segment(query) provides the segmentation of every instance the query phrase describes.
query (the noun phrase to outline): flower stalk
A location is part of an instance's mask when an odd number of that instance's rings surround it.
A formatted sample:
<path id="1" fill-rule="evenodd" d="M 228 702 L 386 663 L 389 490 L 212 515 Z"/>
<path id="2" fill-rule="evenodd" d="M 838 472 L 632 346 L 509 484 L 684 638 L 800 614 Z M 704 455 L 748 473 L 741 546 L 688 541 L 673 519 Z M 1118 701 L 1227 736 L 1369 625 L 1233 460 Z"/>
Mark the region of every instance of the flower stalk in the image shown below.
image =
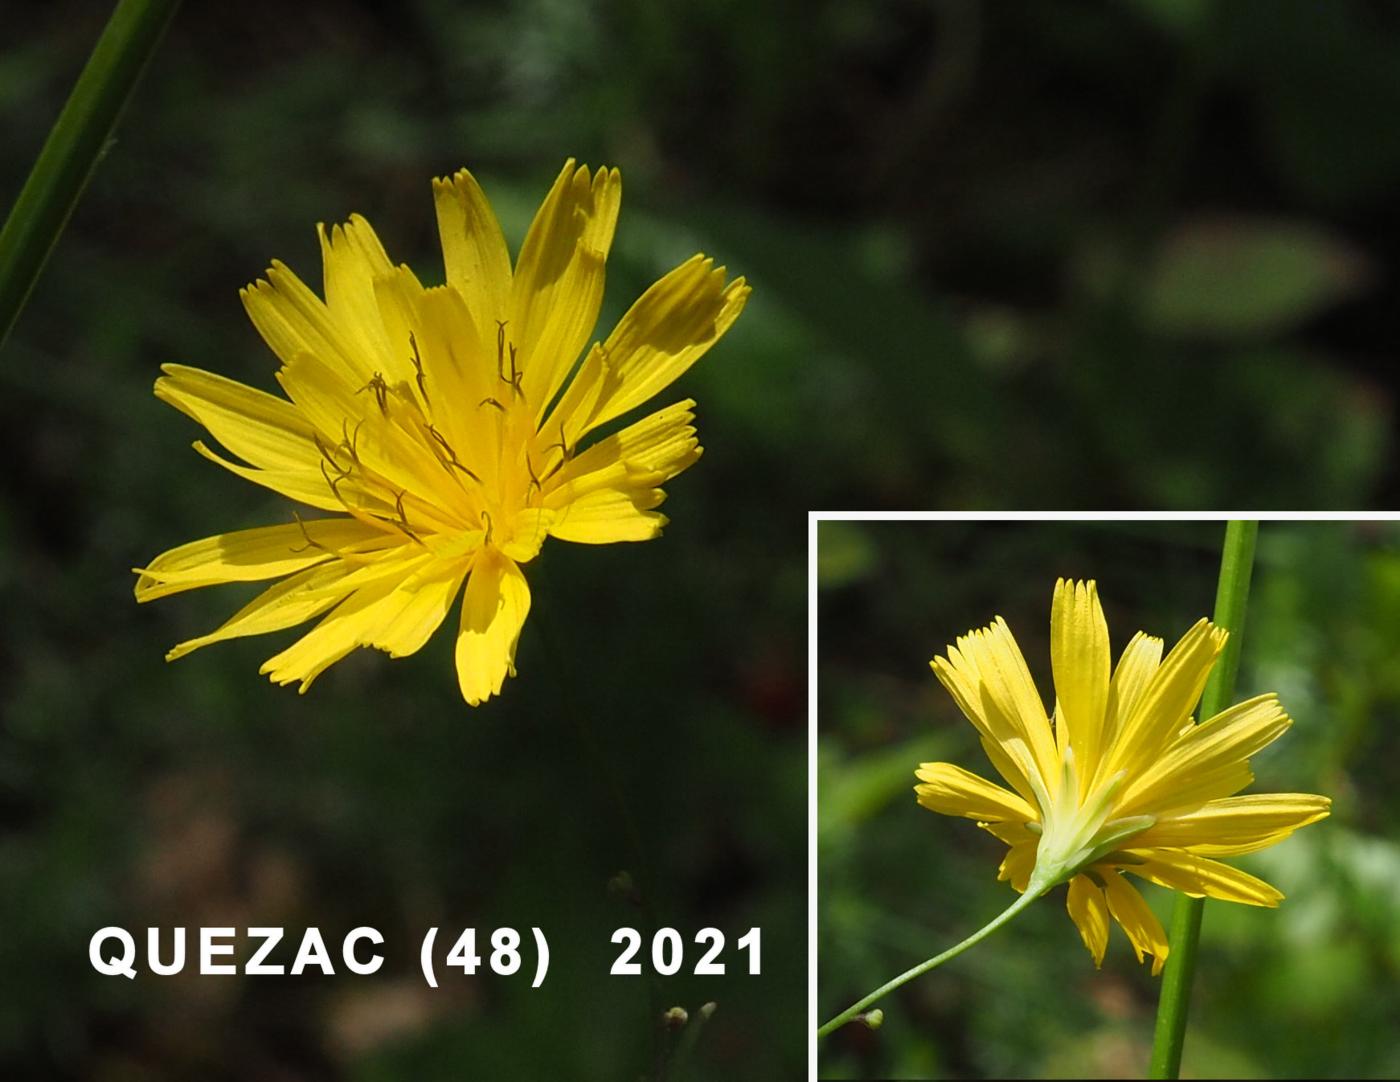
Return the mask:
<path id="1" fill-rule="evenodd" d="M 1008 908 L 986 925 L 953 947 L 912 967 L 873 991 L 819 1027 L 817 1031 L 818 1038 L 824 1037 L 849 1022 L 887 994 L 969 949 L 1003 926 L 1054 886 L 1048 881 L 1042 884 L 1034 882 Z"/>
<path id="2" fill-rule="evenodd" d="M 177 7 L 180 0 L 120 0 L 78 79 L 0 233 L 0 347 L 5 340 L 107 145 L 113 128 Z"/>
<path id="3" fill-rule="evenodd" d="M 1178 894 L 1174 902 L 1170 938 L 1170 953 L 1165 965 L 1148 1076 L 1153 1079 L 1177 1079 L 1179 1072 L 1204 903 L 1205 899 Z M 1234 692 L 1258 528 L 1256 521 L 1230 521 L 1226 528 L 1214 615 L 1214 624 L 1230 632 L 1225 647 L 1206 684 L 1201 700 L 1200 717 L 1211 717 L 1229 703 Z"/>

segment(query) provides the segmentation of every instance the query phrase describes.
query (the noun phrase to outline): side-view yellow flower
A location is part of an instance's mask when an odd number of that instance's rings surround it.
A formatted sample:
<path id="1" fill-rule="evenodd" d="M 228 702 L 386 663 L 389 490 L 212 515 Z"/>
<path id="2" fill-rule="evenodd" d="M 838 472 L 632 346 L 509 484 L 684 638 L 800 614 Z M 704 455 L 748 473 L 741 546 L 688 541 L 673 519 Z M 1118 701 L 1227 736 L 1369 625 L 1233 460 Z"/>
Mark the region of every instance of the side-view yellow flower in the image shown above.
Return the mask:
<path id="1" fill-rule="evenodd" d="M 1051 658 L 1056 700 L 1052 716 L 1048 715 L 1015 640 L 1003 619 L 960 638 L 930 665 L 981 736 L 981 743 L 1009 790 L 949 763 L 925 763 L 916 773 L 918 802 L 933 811 L 970 818 L 1010 847 L 998 875 L 1018 891 L 1039 893 L 1068 880 L 1068 910 L 1097 966 L 1103 962 L 1111 917 L 1123 927 L 1139 959 L 1152 954 L 1154 975 L 1160 972 L 1169 948 L 1163 928 L 1124 872 L 1189 895 L 1273 907 L 1284 897 L 1274 887 L 1215 858 L 1257 851 L 1330 814 L 1328 797 L 1306 794 L 1235 795 L 1254 780 L 1247 759 L 1279 737 L 1292 723 L 1273 694 L 1260 695 L 1198 723 L 1190 716 L 1228 634 L 1201 618 L 1163 658 L 1163 641 L 1140 632 L 1128 643 L 1111 675 L 1108 629 L 1094 583 L 1059 581 L 1055 588 L 1051 620 Z"/>
<path id="2" fill-rule="evenodd" d="M 195 442 L 196 451 L 236 474 L 331 516 L 217 535 L 167 551 L 136 572 L 139 602 L 214 583 L 278 580 L 217 630 L 174 647 L 168 660 L 220 640 L 281 630 L 320 616 L 316 626 L 262 666 L 277 684 L 300 680 L 303 692 L 320 672 L 362 645 L 403 657 L 421 648 L 463 593 L 455 657 L 461 693 L 474 706 L 501 691 L 531 602 L 521 565 L 535 557 L 547 537 L 592 544 L 652 539 L 665 523 L 660 486 L 699 458 L 690 399 L 670 405 L 586 447 L 588 436 L 666 389 L 723 335 L 743 309 L 750 288 L 699 254 L 662 277 L 635 302 L 606 340 L 588 349 L 604 290 L 604 270 L 620 206 L 620 176 L 615 169 L 590 170 L 568 161 L 535 217 L 513 267 L 496 217 L 475 179 L 464 170 L 433 185 L 447 284 L 426 289 L 406 264 L 393 265 L 367 221 L 358 216 L 320 233 L 324 268 L 324 301 L 278 261 L 241 295 L 249 317 L 283 365 L 276 374 L 286 399 L 195 368 L 167 364 L 154 393 L 197 421 L 241 463 Z"/>

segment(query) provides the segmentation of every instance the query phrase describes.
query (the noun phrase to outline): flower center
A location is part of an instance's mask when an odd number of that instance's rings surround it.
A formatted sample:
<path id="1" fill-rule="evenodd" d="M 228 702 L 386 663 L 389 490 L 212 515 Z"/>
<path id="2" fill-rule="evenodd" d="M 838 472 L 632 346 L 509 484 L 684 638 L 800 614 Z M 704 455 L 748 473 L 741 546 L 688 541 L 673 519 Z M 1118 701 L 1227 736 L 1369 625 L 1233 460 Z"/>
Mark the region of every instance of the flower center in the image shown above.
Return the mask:
<path id="1" fill-rule="evenodd" d="M 522 513 L 540 507 L 573 453 L 561 423 L 556 440 L 537 430 L 535 414 L 526 399 L 517 351 L 502 322 L 497 329 L 495 371 L 478 402 L 452 401 L 463 396 L 435 386 L 425 370 L 416 337 L 410 332 L 407 344 L 415 377 L 391 382 L 378 370 L 353 395 L 359 407 L 347 401 L 341 441 L 333 445 L 319 435 L 314 436 L 322 457 L 321 471 L 332 493 L 352 516 L 412 542 L 468 551 L 480 544 L 504 545 L 511 541 Z"/>

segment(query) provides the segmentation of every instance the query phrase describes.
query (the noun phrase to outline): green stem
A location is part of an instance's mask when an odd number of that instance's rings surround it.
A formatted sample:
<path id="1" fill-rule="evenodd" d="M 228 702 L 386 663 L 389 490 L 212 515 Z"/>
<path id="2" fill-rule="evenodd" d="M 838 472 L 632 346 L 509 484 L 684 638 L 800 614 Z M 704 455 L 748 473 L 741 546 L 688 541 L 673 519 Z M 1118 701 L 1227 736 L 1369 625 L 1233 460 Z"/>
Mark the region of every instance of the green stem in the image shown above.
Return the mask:
<path id="1" fill-rule="evenodd" d="M 705 1024 L 716 1008 L 716 1004 L 708 1002 L 692 1014 L 678 1041 L 670 1065 L 676 1078 L 686 1078 L 690 1073 L 687 1069 Z"/>
<path id="2" fill-rule="evenodd" d="M 1149 1073 L 1150 1079 L 1174 1079 L 1178 1078 L 1204 902 L 1179 893 L 1174 904 L 1170 937 L 1170 948 L 1163 975 Z M 1229 639 L 1203 691 L 1199 716 L 1204 720 L 1227 708 L 1233 698 L 1252 571 L 1258 522 L 1232 520 L 1226 527 L 1213 623 L 1229 632 Z"/>
<path id="3" fill-rule="evenodd" d="M 120 0 L 48 137 L 0 233 L 0 347 L 9 332 L 106 147 L 115 123 L 178 5 L 179 0 Z"/>
<path id="4" fill-rule="evenodd" d="M 1007 909 L 989 923 L 955 946 L 940 954 L 921 962 L 878 988 L 817 1029 L 817 1037 L 823 1037 L 850 1021 L 885 995 L 946 961 L 959 955 L 982 940 L 1008 922 L 1015 916 L 1050 889 L 1049 885 L 1033 883 Z"/>

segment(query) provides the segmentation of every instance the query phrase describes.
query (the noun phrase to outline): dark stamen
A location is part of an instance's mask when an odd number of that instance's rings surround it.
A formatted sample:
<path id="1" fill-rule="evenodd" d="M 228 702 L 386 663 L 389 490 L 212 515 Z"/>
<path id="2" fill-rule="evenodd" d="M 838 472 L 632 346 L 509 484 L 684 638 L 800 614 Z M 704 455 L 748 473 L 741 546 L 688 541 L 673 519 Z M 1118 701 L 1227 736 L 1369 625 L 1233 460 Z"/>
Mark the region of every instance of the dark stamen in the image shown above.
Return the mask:
<path id="1" fill-rule="evenodd" d="M 429 405 L 429 399 L 426 387 L 424 368 L 414 332 L 409 332 L 409 340 L 413 355 L 411 362 L 415 368 L 417 385 L 424 404 Z"/>
<path id="2" fill-rule="evenodd" d="M 370 381 L 356 392 L 357 395 L 367 390 L 371 390 L 383 415 L 387 417 L 388 413 L 387 402 L 389 387 L 381 373 L 374 372 Z"/>
<path id="3" fill-rule="evenodd" d="M 311 536 L 305 523 L 298 512 L 293 510 L 293 516 L 305 540 L 305 544 L 289 549 L 294 554 L 299 554 L 314 548 L 328 552 L 332 552 L 326 546 L 314 540 Z"/>

